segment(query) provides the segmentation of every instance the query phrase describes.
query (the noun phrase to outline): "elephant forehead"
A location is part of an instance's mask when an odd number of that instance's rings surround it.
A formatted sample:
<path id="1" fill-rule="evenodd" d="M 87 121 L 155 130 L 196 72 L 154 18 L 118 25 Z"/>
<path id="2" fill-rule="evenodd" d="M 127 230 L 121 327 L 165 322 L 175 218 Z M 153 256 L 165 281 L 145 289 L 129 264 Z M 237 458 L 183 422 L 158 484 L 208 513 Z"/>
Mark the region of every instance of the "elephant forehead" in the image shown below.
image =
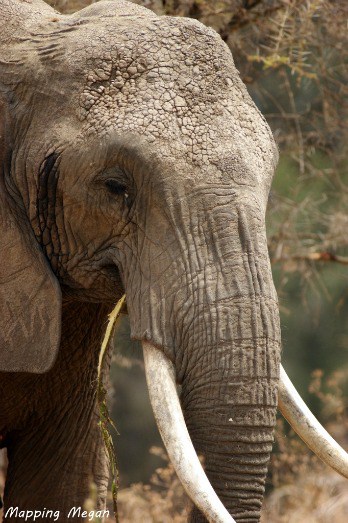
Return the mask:
<path id="1" fill-rule="evenodd" d="M 110 20 L 99 34 L 94 33 L 92 41 L 85 38 L 84 52 L 86 57 L 85 81 L 79 96 L 78 116 L 83 123 L 83 132 L 87 134 L 132 133 L 139 134 L 151 142 L 160 142 L 164 145 L 163 154 L 182 158 L 203 168 L 216 166 L 216 173 L 228 173 L 233 176 L 243 176 L 246 183 L 250 174 L 250 184 L 254 185 L 255 172 L 273 171 L 274 157 L 274 144 L 267 125 L 255 107 L 238 75 L 230 51 L 214 31 L 194 21 L 166 17 L 145 19 L 136 17 L 118 24 L 116 37 L 112 32 L 113 25 Z M 104 44 L 96 46 L 95 39 Z"/>
<path id="2" fill-rule="evenodd" d="M 94 34 L 91 42 L 85 34 L 84 51 L 87 60 L 86 81 L 80 100 L 81 118 L 88 117 L 91 107 L 97 103 L 109 107 L 116 105 L 119 109 L 125 102 L 128 107 L 131 100 L 133 103 L 146 102 L 147 108 L 151 101 L 157 101 L 156 108 L 163 108 L 170 112 L 173 108 L 180 110 L 185 102 L 202 100 L 214 103 L 228 89 L 233 77 L 238 77 L 230 54 L 216 33 L 200 24 L 188 20 L 184 21 L 167 17 L 157 18 L 138 25 L 135 21 L 104 27 L 99 35 Z"/>

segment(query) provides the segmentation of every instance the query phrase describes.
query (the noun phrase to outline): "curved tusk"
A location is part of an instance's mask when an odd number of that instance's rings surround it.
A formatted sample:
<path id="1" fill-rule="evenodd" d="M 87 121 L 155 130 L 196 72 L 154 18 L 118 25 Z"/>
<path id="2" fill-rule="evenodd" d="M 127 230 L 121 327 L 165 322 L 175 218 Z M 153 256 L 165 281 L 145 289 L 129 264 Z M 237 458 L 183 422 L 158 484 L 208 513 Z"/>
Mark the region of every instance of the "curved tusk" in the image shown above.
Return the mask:
<path id="1" fill-rule="evenodd" d="M 344 450 L 329 434 L 322 426 L 308 408 L 296 390 L 282 366 L 280 370 L 279 395 L 279 409 L 292 427 L 308 446 L 319 458 L 343 476 L 348 478 L 348 455 Z"/>
<path id="2" fill-rule="evenodd" d="M 194 503 L 211 523 L 235 523 L 235 521 L 224 506 L 213 489 L 202 467 L 192 443 L 186 426 L 176 388 L 175 373 L 174 366 L 162 352 L 149 343 L 143 342 L 143 347 L 146 377 L 151 402 L 157 424 L 163 441 L 176 472 L 186 491 Z"/>

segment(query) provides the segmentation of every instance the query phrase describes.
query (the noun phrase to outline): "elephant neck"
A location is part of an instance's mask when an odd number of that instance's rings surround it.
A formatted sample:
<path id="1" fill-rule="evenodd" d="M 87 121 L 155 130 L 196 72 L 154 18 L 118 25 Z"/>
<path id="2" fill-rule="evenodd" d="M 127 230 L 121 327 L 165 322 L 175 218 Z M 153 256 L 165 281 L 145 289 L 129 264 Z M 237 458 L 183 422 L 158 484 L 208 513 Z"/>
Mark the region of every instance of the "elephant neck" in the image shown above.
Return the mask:
<path id="1" fill-rule="evenodd" d="M 67 302 L 63 300 L 61 342 L 57 359 L 51 370 L 42 374 L 14 373 L 3 373 L 0 382 L 0 392 L 3 402 L 3 406 L 0 413 L 0 432 L 16 430 L 27 423 L 36 423 L 32 412 L 38 412 L 41 419 L 50 418 L 55 411 L 61 412 L 66 416 L 73 405 L 79 408 L 81 397 L 86 400 L 94 401 L 96 390 L 96 382 L 98 367 L 99 354 L 103 337 L 105 332 L 107 316 L 111 308 L 105 305 L 77 302 Z"/>
<path id="2" fill-rule="evenodd" d="M 77 302 L 69 300 L 65 300 L 63 295 L 61 343 L 59 354 L 56 365 L 70 366 L 75 361 L 78 366 L 86 369 L 94 369 L 98 360 L 102 341 L 105 331 L 107 317 L 111 310 L 110 306 L 97 303 Z"/>
<path id="3" fill-rule="evenodd" d="M 39 375 L 15 374 L 4 387 L 4 393 L 9 389 L 12 408 L 8 413 L 5 427 L 9 429 L 6 443 L 9 461 L 5 498 L 5 508 L 20 506 L 22 510 L 53 510 L 57 510 L 64 521 L 68 521 L 68 514 L 72 507 L 81 507 L 90 495 L 91 479 L 97 483 L 95 504 L 96 508 L 103 508 L 108 478 L 104 447 L 99 423 L 99 409 L 97 403 L 97 377 L 99 352 L 105 328 L 108 308 L 102 305 L 73 302 L 63 304 L 62 336 L 60 349 L 56 363 L 49 372 Z M 0 413 L 0 435 L 2 430 Z M 23 487 L 30 484 L 30 489 Z"/>

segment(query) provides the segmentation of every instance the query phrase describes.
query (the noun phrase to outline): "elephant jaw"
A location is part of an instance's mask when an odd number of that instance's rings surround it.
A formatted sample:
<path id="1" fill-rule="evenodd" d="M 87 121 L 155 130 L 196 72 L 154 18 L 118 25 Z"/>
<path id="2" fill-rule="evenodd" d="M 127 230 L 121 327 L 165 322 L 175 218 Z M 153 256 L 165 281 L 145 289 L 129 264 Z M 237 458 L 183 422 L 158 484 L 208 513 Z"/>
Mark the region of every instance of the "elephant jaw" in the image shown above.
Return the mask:
<path id="1" fill-rule="evenodd" d="M 176 472 L 186 491 L 195 505 L 201 510 L 209 522 L 216 523 L 234 523 L 235 521 L 225 508 L 212 487 L 204 471 L 196 453 L 186 426 L 176 388 L 175 369 L 170 360 L 164 355 L 162 351 L 149 343 L 142 342 L 146 376 L 150 399 L 158 427 L 163 441 Z M 281 365 L 280 371 L 279 394 L 279 409 L 293 428 L 313 452 L 322 460 L 343 476 L 348 478 L 348 455 L 327 432 L 321 425 L 302 400 Z"/>

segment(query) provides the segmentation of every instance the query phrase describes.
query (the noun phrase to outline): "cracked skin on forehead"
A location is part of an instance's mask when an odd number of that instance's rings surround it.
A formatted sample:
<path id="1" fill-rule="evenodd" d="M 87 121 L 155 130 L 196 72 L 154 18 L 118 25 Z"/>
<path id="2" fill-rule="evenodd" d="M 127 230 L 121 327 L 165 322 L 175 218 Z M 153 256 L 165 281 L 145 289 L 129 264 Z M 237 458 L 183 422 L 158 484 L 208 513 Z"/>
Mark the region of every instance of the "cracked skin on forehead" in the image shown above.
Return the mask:
<path id="1" fill-rule="evenodd" d="M 74 15 L 80 21 L 79 30 L 70 34 L 75 51 L 71 59 L 83 65 L 84 84 L 79 93 L 78 117 L 83 123 L 82 134 L 103 136 L 114 132 L 138 135 L 149 145 L 154 143 L 161 146 L 161 157 L 175 159 L 177 169 L 184 168 L 191 164 L 197 167 L 192 174 L 196 179 L 230 182 L 255 187 L 272 176 L 277 157 L 276 147 L 267 124 L 253 103 L 235 68 L 230 51 L 215 31 L 191 19 L 158 16 L 145 8 L 124 1 L 96 3 Z"/>

